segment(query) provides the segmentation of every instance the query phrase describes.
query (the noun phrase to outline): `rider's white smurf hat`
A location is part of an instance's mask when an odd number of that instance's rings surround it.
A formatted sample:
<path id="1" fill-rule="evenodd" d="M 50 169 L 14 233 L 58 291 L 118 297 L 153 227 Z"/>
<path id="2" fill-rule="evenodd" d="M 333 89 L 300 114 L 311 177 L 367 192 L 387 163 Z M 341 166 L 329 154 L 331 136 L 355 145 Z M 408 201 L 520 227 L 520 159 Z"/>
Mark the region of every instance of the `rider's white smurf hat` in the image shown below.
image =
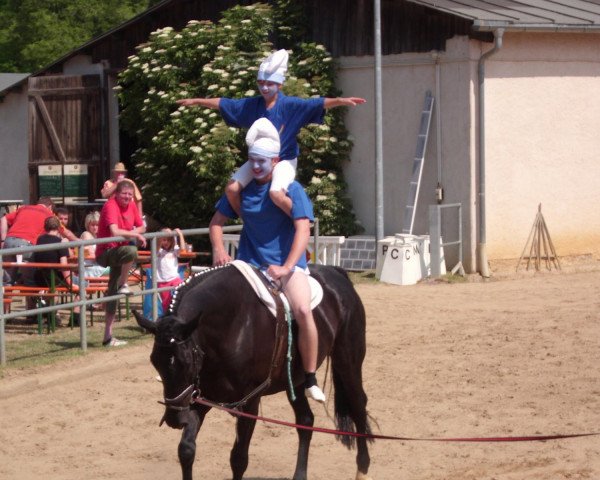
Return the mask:
<path id="1" fill-rule="evenodd" d="M 272 53 L 272 54 L 263 61 L 259 67 L 258 76 L 258 80 L 270 81 L 281 84 L 283 83 L 287 71 L 288 53 L 286 50 L 282 49 Z"/>
<path id="2" fill-rule="evenodd" d="M 247 132 L 246 139 L 249 155 L 257 155 L 270 158 L 278 156 L 280 151 L 280 139 L 276 128 L 269 120 L 263 117 L 255 121 Z"/>

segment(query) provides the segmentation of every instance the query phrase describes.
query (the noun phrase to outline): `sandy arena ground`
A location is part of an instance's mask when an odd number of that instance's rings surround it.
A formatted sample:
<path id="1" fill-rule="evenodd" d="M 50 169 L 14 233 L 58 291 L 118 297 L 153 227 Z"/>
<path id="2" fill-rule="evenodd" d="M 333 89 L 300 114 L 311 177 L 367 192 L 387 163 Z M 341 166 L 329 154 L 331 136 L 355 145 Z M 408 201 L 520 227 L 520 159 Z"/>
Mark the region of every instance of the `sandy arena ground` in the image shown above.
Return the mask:
<path id="1" fill-rule="evenodd" d="M 363 373 L 375 433 L 410 437 L 486 437 L 585 433 L 600 431 L 600 268 L 574 269 L 560 273 L 499 275 L 491 281 L 456 284 L 433 282 L 410 286 L 363 284 L 356 286 L 368 312 L 368 351 Z M 148 360 L 151 348 L 151 338 L 144 345 L 106 351 L 91 351 L 87 356 L 33 371 L 10 371 L 0 382 L 0 480 L 153 479 L 180 478 L 176 449 L 181 432 L 157 426 L 164 408 L 156 402 L 161 398 L 161 387 Z M 522 443 L 451 443 L 404 441 L 376 441 L 371 448 L 372 463 L 370 473 L 374 480 L 600 479 L 600 435 L 562 440 Z M 291 478 L 295 465 L 296 432 L 288 428 L 260 423 L 255 430 L 246 478 L 252 480 L 281 480 Z M 215 410 L 209 414 L 199 436 L 195 479 L 230 479 L 228 456 L 234 437 L 234 419 Z M 345 449 L 330 435 L 314 434 L 308 473 L 312 480 L 355 478 L 354 453 Z M 292 421 L 292 416 L 283 394 L 263 399 L 262 415 Z M 322 407 L 315 407 L 317 426 L 332 426 Z"/>

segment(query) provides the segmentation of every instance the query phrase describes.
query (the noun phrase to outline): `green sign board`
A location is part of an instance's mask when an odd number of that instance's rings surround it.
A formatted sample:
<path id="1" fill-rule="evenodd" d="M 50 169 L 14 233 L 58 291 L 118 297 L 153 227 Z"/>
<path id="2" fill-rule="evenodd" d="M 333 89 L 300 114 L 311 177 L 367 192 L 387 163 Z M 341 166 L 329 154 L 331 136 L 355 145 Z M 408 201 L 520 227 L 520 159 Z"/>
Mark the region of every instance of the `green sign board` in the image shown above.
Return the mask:
<path id="1" fill-rule="evenodd" d="M 38 167 L 39 196 L 46 196 L 51 197 L 53 201 L 58 202 L 63 200 L 63 182 L 62 165 L 43 165 Z"/>
<path id="2" fill-rule="evenodd" d="M 67 203 L 79 201 L 86 201 L 88 198 L 88 172 L 87 165 L 83 164 L 71 164 L 64 166 L 64 174 L 63 181 L 65 202 Z"/>
<path id="3" fill-rule="evenodd" d="M 43 165 L 38 167 L 39 196 L 48 196 L 58 203 L 71 203 L 79 201 L 86 201 L 88 198 L 88 166 L 85 164 L 69 164 L 65 165 Z"/>

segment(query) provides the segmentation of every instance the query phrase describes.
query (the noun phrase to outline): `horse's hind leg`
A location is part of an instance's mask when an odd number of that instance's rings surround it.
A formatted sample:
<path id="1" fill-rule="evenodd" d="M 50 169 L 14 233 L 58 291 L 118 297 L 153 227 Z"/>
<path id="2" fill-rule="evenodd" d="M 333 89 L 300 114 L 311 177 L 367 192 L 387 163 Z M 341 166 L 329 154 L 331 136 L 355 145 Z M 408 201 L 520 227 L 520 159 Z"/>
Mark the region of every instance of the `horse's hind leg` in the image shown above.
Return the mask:
<path id="1" fill-rule="evenodd" d="M 296 399 L 292 401 L 289 394 L 289 389 L 287 392 L 289 401 L 295 413 L 295 421 L 297 425 L 313 426 L 314 422 L 314 416 L 308 402 L 304 392 L 304 386 L 300 385 L 299 387 L 295 387 L 294 391 Z M 299 440 L 296 468 L 294 473 L 293 480 L 305 480 L 307 477 L 307 468 L 309 449 L 312 436 L 312 431 L 303 429 L 297 429 Z"/>
<path id="2" fill-rule="evenodd" d="M 197 410 L 192 409 L 189 414 L 187 424 L 184 426 L 181 439 L 178 448 L 178 455 L 182 471 L 182 480 L 192 480 L 192 472 L 196 451 L 196 438 L 205 416 L 208 410 L 207 408 L 201 408 Z"/>
<path id="3" fill-rule="evenodd" d="M 230 454 L 230 464 L 233 475 L 233 480 L 241 480 L 248 465 L 248 454 L 249 446 L 257 420 L 242 417 L 238 417 L 236 424 L 236 440 Z M 243 409 L 247 413 L 254 415 L 258 414 L 258 408 L 260 397 L 248 403 Z"/>

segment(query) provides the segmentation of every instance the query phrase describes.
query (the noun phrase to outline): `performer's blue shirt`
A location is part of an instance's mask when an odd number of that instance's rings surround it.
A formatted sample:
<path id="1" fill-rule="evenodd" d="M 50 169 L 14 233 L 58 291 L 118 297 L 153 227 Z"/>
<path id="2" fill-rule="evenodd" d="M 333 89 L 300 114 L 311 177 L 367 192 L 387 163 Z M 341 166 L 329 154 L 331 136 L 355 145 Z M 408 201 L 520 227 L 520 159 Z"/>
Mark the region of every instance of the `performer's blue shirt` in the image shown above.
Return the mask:
<path id="1" fill-rule="evenodd" d="M 253 180 L 241 193 L 241 208 L 243 220 L 243 229 L 240 236 L 237 258 L 260 268 L 270 265 L 283 265 L 290 252 L 295 233 L 295 227 L 292 219 L 307 218 L 310 222 L 314 220 L 312 204 L 299 182 L 294 182 L 289 186 L 287 194 L 292 200 L 292 218 L 291 218 L 273 203 L 269 195 L 270 182 L 262 185 Z M 237 218 L 237 215 L 224 194 L 216 205 L 216 209 L 228 218 Z M 303 254 L 296 266 L 304 269 L 307 265 L 306 259 Z"/>
<path id="2" fill-rule="evenodd" d="M 311 123 L 318 124 L 323 123 L 325 112 L 323 97 L 303 99 L 298 97 L 286 96 L 280 91 L 274 106 L 267 110 L 262 96 L 236 99 L 221 98 L 219 105 L 220 114 L 229 126 L 248 128 L 258 119 L 264 117 L 271 121 L 279 132 L 281 144 L 280 159 L 289 160 L 297 158 L 299 154 L 299 147 L 297 143 L 297 136 L 301 128 Z"/>

